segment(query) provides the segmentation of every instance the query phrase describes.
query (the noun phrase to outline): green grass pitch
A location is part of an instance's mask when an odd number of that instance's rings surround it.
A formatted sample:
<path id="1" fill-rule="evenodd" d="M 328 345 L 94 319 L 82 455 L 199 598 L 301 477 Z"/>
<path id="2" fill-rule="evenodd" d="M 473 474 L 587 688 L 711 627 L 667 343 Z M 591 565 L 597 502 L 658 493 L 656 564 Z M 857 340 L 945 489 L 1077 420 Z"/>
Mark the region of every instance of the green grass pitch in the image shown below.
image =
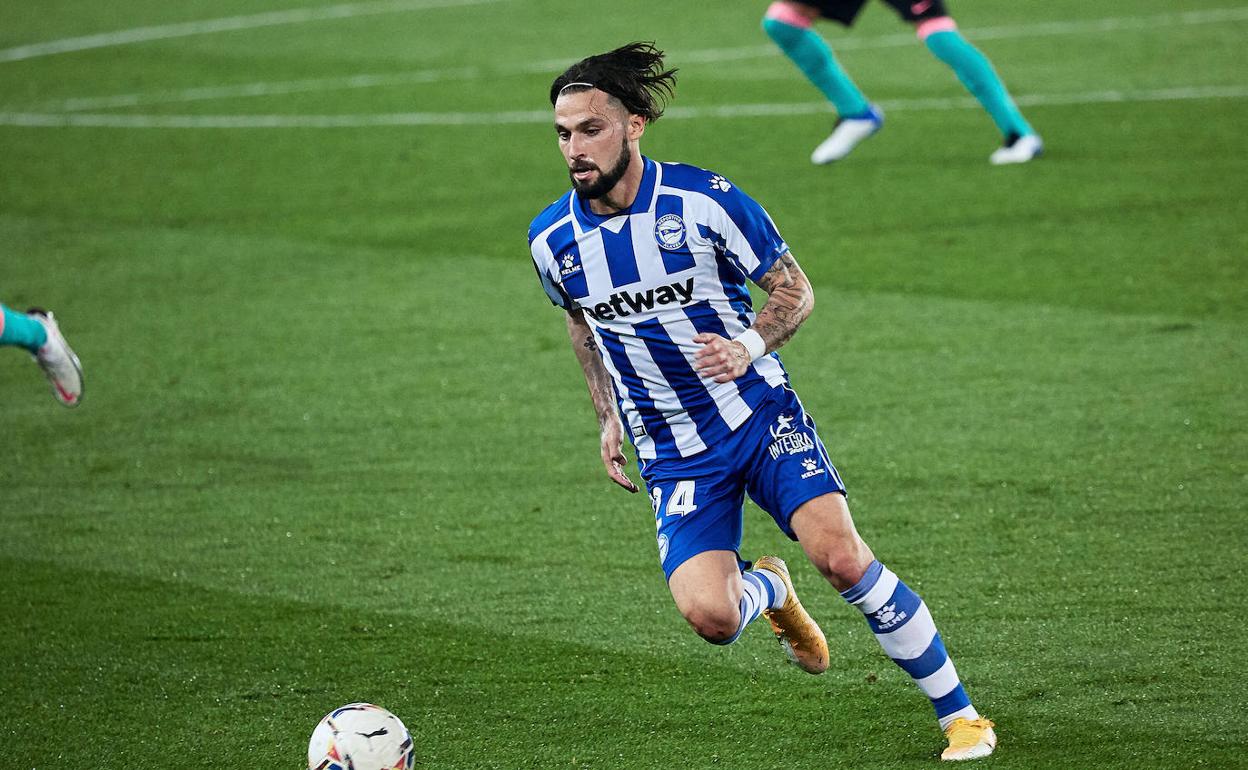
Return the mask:
<path id="1" fill-rule="evenodd" d="M 819 306 L 783 356 L 847 483 L 859 528 L 881 557 L 927 599 L 976 705 L 999 724 L 998 769 L 1248 767 L 1246 580 L 1248 469 L 1248 71 L 1248 6 L 1228 0 L 950 2 L 964 32 L 988 54 L 1047 142 L 1047 157 L 1026 167 L 989 167 L 997 133 L 952 77 L 880 3 L 851 31 L 822 26 L 847 69 L 888 112 L 887 128 L 840 166 L 813 168 L 806 158 L 833 118 L 758 28 L 765 2 L 562 3 L 551 0 L 400 4 L 240 0 L 41 0 L 0 11 L 0 302 L 52 307 L 87 368 L 82 408 L 61 410 L 24 353 L 0 350 L 0 561 L 5 587 L 0 600 L 0 765 L 9 768 L 298 768 L 314 723 L 336 705 L 366 699 L 396 711 L 414 732 L 421 769 L 933 768 L 942 741 L 924 697 L 882 653 L 864 625 L 757 509 L 747 505 L 745 556 L 779 552 L 830 640 L 832 669 L 813 678 L 788 665 L 764 625 L 728 649 L 701 643 L 679 617 L 661 580 L 648 501 L 610 486 L 598 464 L 595 422 L 561 322 L 536 283 L 524 239 L 529 219 L 568 185 L 545 113 L 547 84 L 560 65 L 633 39 L 655 39 L 682 73 L 671 115 L 648 129 L 644 152 L 719 170 L 766 205 L 815 284 Z"/>

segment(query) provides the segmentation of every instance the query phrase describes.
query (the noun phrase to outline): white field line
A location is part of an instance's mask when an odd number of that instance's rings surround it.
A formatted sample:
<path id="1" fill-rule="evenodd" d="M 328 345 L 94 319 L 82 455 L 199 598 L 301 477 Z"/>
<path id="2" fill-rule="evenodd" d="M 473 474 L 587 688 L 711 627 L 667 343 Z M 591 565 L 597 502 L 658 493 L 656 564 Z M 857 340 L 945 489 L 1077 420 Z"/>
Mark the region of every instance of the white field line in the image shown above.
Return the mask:
<path id="1" fill-rule="evenodd" d="M 546 62 L 541 62 L 505 68 L 464 67 L 405 71 L 392 73 L 366 73 L 341 77 L 260 82 L 92 97 L 75 97 L 37 105 L 32 109 L 69 112 L 220 99 L 359 89 L 401 85 L 424 84 L 463 80 L 477 80 L 502 74 L 544 73 L 553 70 Z"/>
<path id="2" fill-rule="evenodd" d="M 331 115 L 160 115 L 0 112 L 0 125 L 32 127 L 174 128 L 185 129 L 252 129 L 275 128 L 289 129 L 358 128 L 405 126 L 544 124 L 552 121 L 550 109 L 528 111 L 486 112 L 427 112 Z M 1021 97 L 1017 100 L 1022 106 L 1051 106 L 1114 103 L 1157 102 L 1205 99 L 1248 99 L 1248 85 L 1196 86 L 1143 90 L 1116 90 L 1058 94 L 1040 94 Z M 669 119 L 711 118 L 740 118 L 824 114 L 832 110 L 825 101 L 792 103 L 765 103 L 696 107 L 673 107 L 664 114 Z M 881 106 L 888 112 L 979 109 L 978 103 L 971 97 L 882 101 Z"/>
<path id="3" fill-rule="evenodd" d="M 276 95 L 480 79 L 499 74 L 516 74 L 559 71 L 576 57 L 571 56 L 499 69 L 472 67 L 358 75 L 329 78 L 247 83 L 106 96 L 70 98 L 37 106 L 38 111 L 83 111 L 219 99 Z M 1172 13 L 1140 17 L 1121 17 L 1065 22 L 1050 22 L 1016 26 L 991 27 L 965 30 L 968 36 L 977 39 L 1013 38 L 1040 35 L 1060 35 L 1173 26 L 1248 21 L 1248 6 L 1218 10 Z M 675 54 L 680 65 L 734 61 L 780 56 L 775 47 L 770 45 L 694 50 Z M 886 48 L 916 44 L 914 35 L 907 33 L 896 35 L 836 38 L 835 45 L 838 50 Z"/>
<path id="4" fill-rule="evenodd" d="M 206 34 L 335 19 L 339 19 L 495 2 L 503 0 L 375 0 L 371 2 L 348 3 L 321 7 L 299 8 L 255 14 L 136 28 L 30 44 L 0 50 L 0 62 L 16 61 L 71 52 Z"/>
<path id="5" fill-rule="evenodd" d="M 42 106 L 42 109 L 68 112 L 219 99 L 344 90 L 474 79 L 481 77 L 481 70 L 474 66 L 454 69 L 421 70 L 395 73 L 365 74 L 338 77 L 271 82 L 259 82 L 230 85 L 198 87 L 178 90 L 125 94 L 111 96 L 72 98 Z"/>

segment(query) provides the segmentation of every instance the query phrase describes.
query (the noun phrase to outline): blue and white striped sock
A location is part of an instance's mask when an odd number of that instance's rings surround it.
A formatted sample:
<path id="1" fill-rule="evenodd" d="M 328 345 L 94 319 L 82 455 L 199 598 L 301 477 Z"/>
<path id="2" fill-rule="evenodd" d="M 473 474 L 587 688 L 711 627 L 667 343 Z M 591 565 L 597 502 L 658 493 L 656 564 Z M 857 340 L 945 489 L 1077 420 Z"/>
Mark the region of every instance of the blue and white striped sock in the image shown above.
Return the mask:
<path id="1" fill-rule="evenodd" d="M 742 573 L 743 591 L 739 607 L 740 613 L 739 625 L 731 638 L 715 643 L 722 645 L 728 645 L 736 641 L 749 623 L 756 619 L 763 610 L 771 608 L 775 604 L 777 593 L 769 575 L 764 571 L 747 571 Z"/>
<path id="2" fill-rule="evenodd" d="M 922 599 L 878 561 L 873 561 L 863 578 L 854 586 L 842 593 L 842 597 L 862 611 L 878 641 L 891 659 L 911 676 L 919 687 L 931 700 L 942 729 L 958 718 L 977 719 L 978 715 L 964 689 L 948 655 L 929 611 Z"/>

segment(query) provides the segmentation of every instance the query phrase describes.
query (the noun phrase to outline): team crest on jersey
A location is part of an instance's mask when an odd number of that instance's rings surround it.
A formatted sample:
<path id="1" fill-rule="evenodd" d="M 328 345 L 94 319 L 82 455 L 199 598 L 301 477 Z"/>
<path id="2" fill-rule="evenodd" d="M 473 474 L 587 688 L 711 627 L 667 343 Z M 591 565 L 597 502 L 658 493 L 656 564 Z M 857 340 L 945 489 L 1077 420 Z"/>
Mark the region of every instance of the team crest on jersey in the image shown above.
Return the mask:
<path id="1" fill-rule="evenodd" d="M 664 215 L 657 220 L 654 231 L 655 238 L 659 246 L 666 250 L 677 250 L 685 244 L 686 236 L 686 227 L 681 217 L 675 213 Z"/>
<path id="2" fill-rule="evenodd" d="M 561 279 L 566 278 L 582 270 L 578 255 L 574 252 L 569 252 L 559 258 L 560 274 Z"/>

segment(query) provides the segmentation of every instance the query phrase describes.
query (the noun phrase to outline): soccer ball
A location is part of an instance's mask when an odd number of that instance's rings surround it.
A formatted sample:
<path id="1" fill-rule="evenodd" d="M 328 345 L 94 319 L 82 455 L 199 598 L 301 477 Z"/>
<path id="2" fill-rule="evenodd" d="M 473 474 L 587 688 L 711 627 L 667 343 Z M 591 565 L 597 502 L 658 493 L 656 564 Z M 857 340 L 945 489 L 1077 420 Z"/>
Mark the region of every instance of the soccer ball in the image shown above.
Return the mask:
<path id="1" fill-rule="evenodd" d="M 326 715 L 313 731 L 308 750 L 308 770 L 410 770 L 414 765 L 413 742 L 409 732 L 399 718 L 385 709 L 368 703 L 353 703 L 341 707 Z"/>

